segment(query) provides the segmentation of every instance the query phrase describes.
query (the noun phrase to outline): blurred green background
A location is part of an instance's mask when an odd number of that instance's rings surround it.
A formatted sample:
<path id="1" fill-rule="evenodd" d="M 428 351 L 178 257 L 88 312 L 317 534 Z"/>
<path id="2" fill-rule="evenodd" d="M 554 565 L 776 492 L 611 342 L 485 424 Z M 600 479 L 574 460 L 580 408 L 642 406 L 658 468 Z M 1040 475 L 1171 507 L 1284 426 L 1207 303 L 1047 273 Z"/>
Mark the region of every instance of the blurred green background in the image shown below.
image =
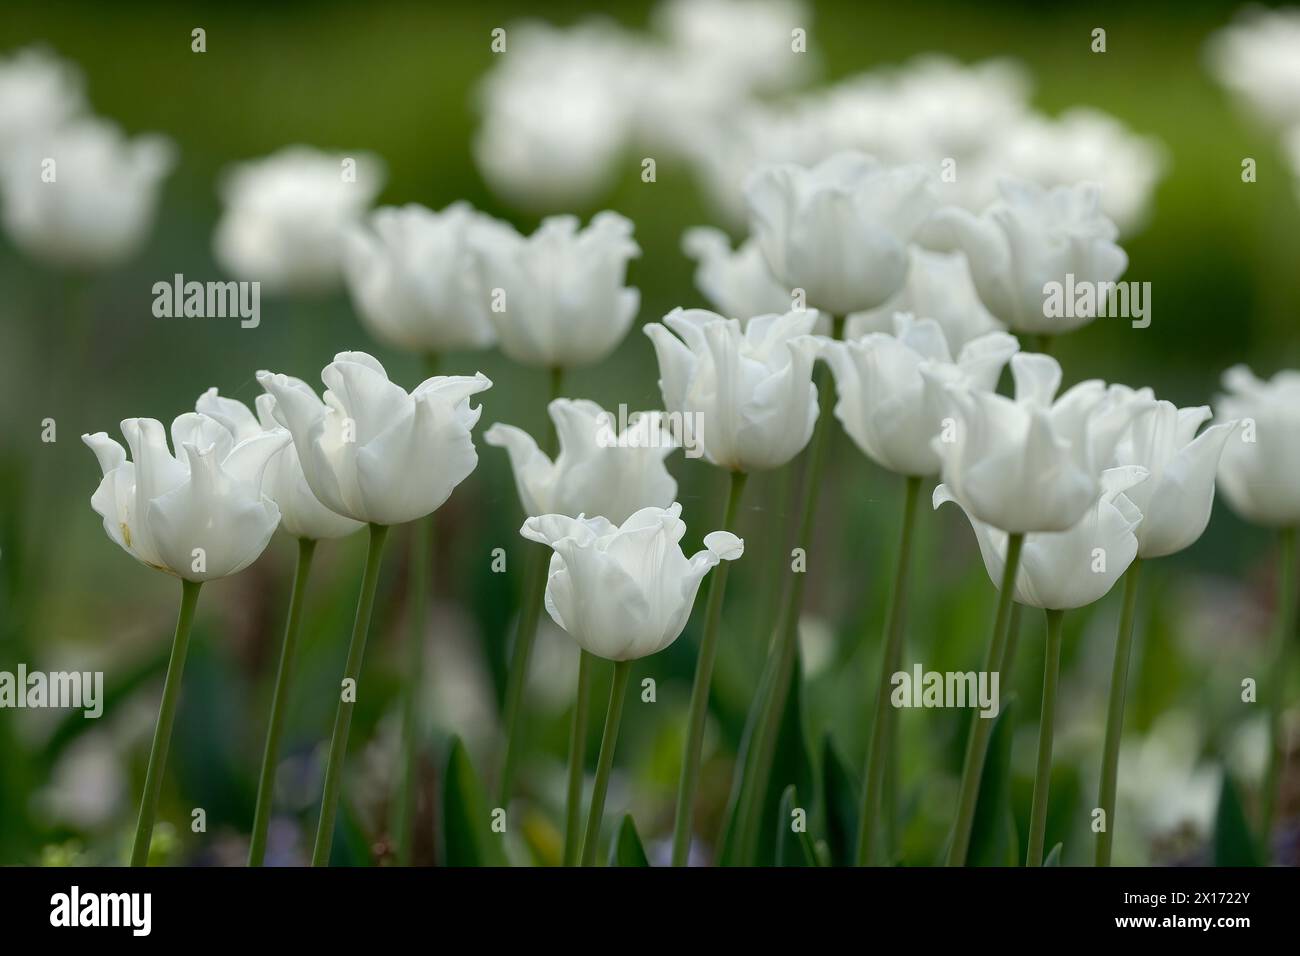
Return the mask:
<path id="1" fill-rule="evenodd" d="M 340 349 L 371 350 L 407 388 L 419 380 L 418 361 L 370 341 L 342 294 L 311 303 L 264 298 L 261 327 L 244 331 L 233 321 L 153 318 L 151 285 L 161 279 L 219 277 L 209 249 L 221 167 L 294 143 L 375 151 L 389 166 L 381 203 L 419 202 L 437 209 L 459 198 L 531 230 L 487 191 L 470 156 L 473 87 L 492 64 L 489 31 L 528 15 L 570 24 L 596 8 L 584 3 L 83 3 L 6 1 L 0 21 L 0 54 L 39 41 L 84 69 L 92 108 L 134 132 L 165 131 L 181 151 L 147 249 L 126 267 L 80 284 L 33 264 L 0 239 L 0 487 L 1 669 L 104 669 L 108 698 L 100 721 L 70 711 L 0 712 L 0 863 L 120 862 L 133 824 L 179 590 L 174 579 L 142 568 L 108 541 L 88 503 L 100 471 L 78 437 L 135 415 L 171 420 L 209 386 L 251 403 L 260 367 L 318 380 L 319 369 Z M 1059 344 L 1067 383 L 1091 377 L 1149 386 L 1180 405 L 1210 402 L 1223 368 L 1244 360 L 1263 376 L 1300 363 L 1296 188 L 1273 135 L 1250 124 L 1203 68 L 1203 43 L 1233 12 L 1223 3 L 1107 4 L 1074 11 L 1036 3 L 826 3 L 817 3 L 809 41 L 821 52 L 827 81 L 935 49 L 966 61 L 1010 55 L 1029 68 L 1039 111 L 1091 104 L 1165 143 L 1169 161 L 1148 226 L 1127 242 L 1129 278 L 1152 282 L 1153 322 L 1145 331 L 1102 319 Z M 1260 720 L 1239 699 L 1239 682 L 1270 660 L 1274 541 L 1220 507 L 1199 544 L 1146 570 L 1126 729 L 1172 757 L 1144 800 L 1171 807 L 1226 766 L 1253 787 L 1249 742 Z M 279 536 L 251 570 L 204 588 L 160 812 L 176 833 L 154 842 L 156 859 L 197 864 L 242 863 L 293 561 L 293 542 Z M 418 861 L 436 860 L 439 792 L 451 733 L 465 738 L 478 773 L 491 781 L 499 755 L 496 722 L 522 569 L 521 513 L 504 452 L 480 445 L 480 466 L 438 514 L 434 622 L 429 630 Z M 804 637 L 804 735 L 821 779 L 826 740 L 856 774 L 865 748 L 902 482 L 870 465 L 837 428 L 810 567 Z M 319 548 L 286 739 L 271 862 L 304 860 L 365 544 L 359 536 Z M 726 800 L 734 756 L 763 660 L 774 598 L 764 576 L 787 517 L 767 477 L 754 481 L 742 529 L 748 553 L 732 575 L 697 817 L 699 832 L 715 833 Z M 389 551 L 353 733 L 337 862 L 385 862 L 405 623 L 405 534 Z M 1093 806 L 1119 594 L 1068 618 L 1048 843 L 1064 842 L 1066 863 L 1091 861 L 1088 814 Z M 950 510 L 922 517 L 906 658 L 937 670 L 965 670 L 982 659 L 995 599 L 964 517 Z M 633 670 L 658 682 L 658 702 L 629 701 L 607 817 L 630 811 L 653 854 L 668 837 L 699 624 L 698 612 L 681 641 Z M 576 656 L 564 635 L 549 629 L 536 652 L 525 760 L 509 838 L 514 859 L 550 861 L 560 836 L 563 765 Z M 679 305 L 703 305 L 678 244 L 684 227 L 710 221 L 689 169 L 663 160 L 655 184 L 641 183 L 639 157 L 628 156 L 623 181 L 603 205 L 632 218 L 643 254 L 630 268 L 648 322 Z M 950 825 L 967 714 L 949 711 L 902 712 L 906 862 L 933 863 Z M 490 353 L 449 356 L 445 369 L 489 375 L 482 425 L 501 420 L 543 433 L 545 376 Z M 1011 754 L 1013 813 L 1022 830 L 1028 814 L 1042 657 L 1042 619 L 1026 612 L 1017 675 Z M 635 409 L 659 406 L 653 350 L 635 329 L 608 363 L 571 374 L 566 393 Z M 1204 860 L 1206 833 L 1199 805 L 1154 823 L 1122 802 L 1115 862 Z M 693 544 L 719 520 L 723 475 L 705 463 L 671 458 Z M 604 12 L 633 29 L 646 24 L 650 3 L 628 2 Z M 1088 51 L 1092 27 L 1108 29 L 1108 53 Z M 508 574 L 489 573 L 495 547 L 511 554 Z M 190 30 L 206 28 L 208 53 L 190 53 Z M 1258 159 L 1258 183 L 1241 183 L 1241 160 Z M 57 443 L 39 441 L 45 417 L 57 419 Z M 190 832 L 190 811 L 206 810 L 207 832 Z M 599 674 L 592 712 L 602 713 L 607 674 Z M 594 762 L 600 723 L 594 719 L 588 759 Z"/>

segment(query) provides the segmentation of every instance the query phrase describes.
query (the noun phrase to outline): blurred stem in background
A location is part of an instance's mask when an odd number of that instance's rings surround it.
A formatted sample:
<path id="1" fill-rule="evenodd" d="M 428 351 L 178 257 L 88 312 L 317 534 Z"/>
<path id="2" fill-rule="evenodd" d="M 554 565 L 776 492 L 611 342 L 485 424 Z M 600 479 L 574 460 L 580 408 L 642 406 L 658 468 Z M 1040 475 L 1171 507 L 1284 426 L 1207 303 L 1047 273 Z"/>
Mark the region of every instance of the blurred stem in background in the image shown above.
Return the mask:
<path id="1" fill-rule="evenodd" d="M 526 686 L 529 661 L 540 622 L 550 563 L 550 550 L 539 544 L 530 548 L 525 580 L 525 590 L 519 618 L 517 634 L 506 685 L 504 717 L 505 751 L 502 763 L 498 792 L 498 803 L 502 808 L 508 805 L 519 754 L 518 722 Z M 545 452 L 554 460 L 558 453 L 558 438 L 554 422 L 549 413 L 549 404 L 561 396 L 565 369 L 553 367 L 550 371 Z M 585 718 L 581 730 L 585 737 Z"/>
<path id="2" fill-rule="evenodd" d="M 676 807 L 672 855 L 672 866 L 686 866 L 691 841 L 694 800 L 697 791 L 703 739 L 712 675 L 719 637 L 721 614 L 725 593 L 730 561 L 724 561 L 712 572 L 706 604 L 705 624 L 700 646 L 689 710 L 687 736 L 683 753 Z M 721 527 L 724 531 L 734 531 L 737 514 L 748 476 L 744 471 L 731 471 L 729 478 L 729 486 Z"/>
<path id="3" fill-rule="evenodd" d="M 150 753 L 131 859 L 131 867 L 146 866 L 161 787 L 187 653 L 190 634 L 202 582 L 182 581 L 182 594 L 171 654 L 168 666 L 160 708 Z"/>
<path id="4" fill-rule="evenodd" d="M 586 732 L 591 671 L 594 665 L 594 656 L 585 650 L 580 650 L 578 681 L 571 727 L 567 774 L 565 839 L 563 857 L 563 866 L 573 866 L 578 860 L 580 841 L 582 782 L 585 758 Z"/>
<path id="5" fill-rule="evenodd" d="M 581 857 L 583 867 L 595 865 L 606 795 L 613 762 L 632 661 L 625 660 L 614 663 L 609 700 L 586 830 Z"/>
<path id="6" fill-rule="evenodd" d="M 1268 860 L 1272 858 L 1272 827 L 1276 812 L 1282 770 L 1288 748 L 1283 720 L 1284 704 L 1283 700 L 1293 656 L 1292 647 L 1296 640 L 1296 528 L 1283 528 L 1279 534 L 1278 634 L 1275 665 L 1272 670 L 1273 687 L 1269 701 L 1270 731 L 1270 753 L 1261 801 L 1260 824 L 1260 843 Z"/>
<path id="7" fill-rule="evenodd" d="M 965 864 L 968 850 L 980 783 L 994 720 L 973 716 L 965 754 L 957 814 L 947 860 L 947 866 L 961 866 Z M 985 671 L 1001 670 L 1005 662 L 1016 577 L 1024 538 L 1022 533 L 1009 534 L 1005 561 L 992 637 L 985 663 Z"/>
<path id="8" fill-rule="evenodd" d="M 751 864 L 757 849 L 758 834 L 781 720 L 784 713 L 798 649 L 798 623 L 802 605 L 805 571 L 793 574 L 787 587 L 769 652 L 767 665 L 750 717 L 754 720 L 748 754 L 736 767 L 748 778 L 742 782 L 735 820 L 740 864 Z M 825 466 L 826 450 L 832 426 L 835 393 L 828 367 L 822 362 L 816 373 L 819 404 L 819 415 L 806 453 L 796 546 L 807 552 L 810 546 L 815 520 L 817 498 Z M 836 315 L 832 320 L 832 339 L 842 340 L 845 318 Z"/>
<path id="9" fill-rule="evenodd" d="M 900 669 L 901 663 L 907 584 L 916 510 L 921 478 L 909 475 L 905 480 L 905 491 L 895 579 L 886 618 L 885 632 L 874 719 L 863 780 L 863 802 L 860 815 L 856 862 L 860 866 L 874 863 L 877 822 L 882 802 L 882 788 L 885 784 L 885 770 L 897 757 L 897 750 L 892 747 L 896 739 L 897 710 L 889 704 L 891 676 Z M 892 808 L 883 828 L 888 834 L 896 825 Z M 888 841 L 891 847 L 897 843 L 891 836 Z"/>
<path id="10" fill-rule="evenodd" d="M 418 729 L 418 697 L 424 674 L 424 647 L 428 618 L 427 594 L 430 584 L 435 516 L 431 514 L 412 523 L 409 588 L 410 592 L 408 654 L 402 704 L 401 763 L 399 787 L 390 836 L 396 845 L 396 856 L 398 865 L 410 865 L 412 858 L 414 841 L 414 821 L 417 797 L 420 744 Z M 426 379 L 437 375 L 439 356 L 431 351 L 423 357 L 423 374 Z"/>
<path id="11" fill-rule="evenodd" d="M 312 859 L 312 866 L 328 866 L 352 714 L 358 689 L 358 680 L 376 591 L 384 544 L 389 530 L 388 526 L 371 523 L 369 527 L 369 545 L 343 681 L 351 680 L 353 693 L 350 697 L 341 686 L 340 695 L 325 774 L 321 810 Z"/>
<path id="12" fill-rule="evenodd" d="M 1119 753 L 1121 744 L 1139 578 L 1142 559 L 1137 557 L 1125 573 L 1124 593 L 1112 673 L 1099 789 L 1098 806 L 1102 809 L 1104 828 L 1098 835 L 1094 865 L 1105 868 L 1110 865 L 1114 835 Z"/>
<path id="13" fill-rule="evenodd" d="M 300 625 L 303 601 L 317 541 L 303 537 L 297 541 L 298 553 L 287 620 L 281 649 L 269 723 L 258 787 L 253 829 L 251 837 L 248 862 L 249 866 L 261 866 L 264 860 L 282 732 Z"/>
<path id="14" fill-rule="evenodd" d="M 1057 686 L 1058 686 L 1064 610 L 1050 610 L 1045 611 L 1047 623 L 1041 711 L 1035 776 L 1025 866 L 1037 867 L 1042 865 L 1050 785 Z"/>

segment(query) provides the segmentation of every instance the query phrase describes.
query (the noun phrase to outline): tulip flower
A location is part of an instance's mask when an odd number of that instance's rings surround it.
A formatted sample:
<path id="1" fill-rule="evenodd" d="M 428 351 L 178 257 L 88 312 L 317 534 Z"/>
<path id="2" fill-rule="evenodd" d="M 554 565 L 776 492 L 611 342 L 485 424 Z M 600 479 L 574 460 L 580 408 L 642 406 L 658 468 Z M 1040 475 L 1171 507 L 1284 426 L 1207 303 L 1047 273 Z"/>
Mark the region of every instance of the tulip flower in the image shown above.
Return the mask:
<path id="1" fill-rule="evenodd" d="M 706 573 L 721 562 L 734 560 L 743 554 L 743 541 L 729 531 L 716 531 L 704 536 L 705 549 L 687 559 L 679 544 L 686 531 L 679 503 L 667 508 L 643 507 L 617 526 L 603 517 L 531 516 L 520 529 L 523 536 L 553 548 L 545 597 L 546 611 L 586 652 L 615 662 L 614 675 L 581 861 L 585 867 L 594 863 L 604 803 L 631 662 L 664 649 L 675 641 L 686 625 L 700 584 Z"/>
<path id="2" fill-rule="evenodd" d="M 1039 741 L 1026 859 L 1026 866 L 1042 865 L 1051 767 L 1055 711 L 1064 610 L 1086 606 L 1103 597 L 1137 557 L 1139 544 L 1135 531 L 1143 521 L 1143 514 L 1125 492 L 1148 481 L 1149 471 L 1132 465 L 1106 470 L 1101 477 L 1102 490 L 1098 500 L 1076 525 L 1065 531 L 1026 535 L 1018 569 L 1013 571 L 1015 600 L 1024 605 L 1042 608 L 1047 612 L 1047 635 Z M 990 579 L 1006 586 L 1010 535 L 970 517 Z M 934 490 L 934 506 L 956 499 L 942 483 Z M 1010 672 L 1010 655 L 1004 652 L 997 670 Z"/>
<path id="3" fill-rule="evenodd" d="M 357 311 L 365 325 L 380 340 L 403 349 L 426 355 L 461 349 L 489 348 L 496 336 L 488 319 L 488 304 L 472 279 L 473 258 L 469 237 L 489 219 L 464 202 L 458 202 L 437 213 L 417 204 L 377 209 L 362 223 L 350 226 L 343 233 L 343 273 Z"/>
<path id="4" fill-rule="evenodd" d="M 1103 810 L 1106 827 L 1098 834 L 1096 865 L 1109 866 L 1114 833 L 1120 747 L 1139 575 L 1143 559 L 1168 555 L 1188 547 L 1198 539 L 1208 523 L 1212 507 L 1215 471 L 1235 423 L 1219 423 L 1196 435 L 1197 429 L 1211 415 L 1208 406 L 1180 409 L 1166 401 L 1158 401 L 1152 413 L 1137 418 L 1121 438 L 1114 458 L 1119 465 L 1145 468 L 1151 477 L 1124 492 L 1143 517 L 1135 532 L 1138 545 L 1137 554 L 1125 573 L 1125 588 L 1112 673 L 1098 806 Z"/>
<path id="5" fill-rule="evenodd" d="M 369 548 L 326 770 L 323 799 L 312 862 L 316 867 L 328 864 L 352 712 L 388 526 L 418 519 L 435 511 L 478 463 L 471 432 L 482 411 L 469 405 L 470 397 L 492 386 L 484 375 L 428 378 L 411 393 L 390 381 L 381 363 L 364 352 L 342 352 L 321 372 L 326 388 L 322 401 L 307 384 L 279 373 L 259 372 L 257 379 L 276 402 L 270 413 L 290 431 L 308 487 L 327 508 L 370 526 Z"/>
<path id="6" fill-rule="evenodd" d="M 722 231 L 709 227 L 695 227 L 684 233 L 682 241 L 683 251 L 697 263 L 694 279 L 696 287 L 720 314 L 737 317 L 744 325 L 753 316 L 783 313 L 792 306 L 792 294 L 772 277 L 762 252 L 754 238 L 748 238 L 733 252 L 728 238 Z"/>
<path id="7" fill-rule="evenodd" d="M 79 69 L 72 63 L 56 56 L 41 47 L 26 47 L 0 59 L 0 157 L 7 155 L 17 145 L 75 118 L 86 109 L 83 78 Z"/>
<path id="8" fill-rule="evenodd" d="M 596 363 L 608 357 L 627 334 L 639 308 L 640 291 L 625 286 L 628 261 L 641 253 L 632 236 L 633 224 L 621 215 L 608 211 L 597 214 L 585 229 L 574 216 L 555 216 L 544 219 L 537 231 L 525 238 L 506 224 L 493 224 L 471 234 L 477 280 L 503 353 L 521 364 L 561 369 Z"/>
<path id="9" fill-rule="evenodd" d="M 129 139 L 116 124 L 97 118 L 77 118 L 14 145 L 0 168 L 0 197 L 4 225 L 15 244 L 31 256 L 64 268 L 89 271 L 115 267 L 133 256 L 143 244 L 153 221 L 162 182 L 175 163 L 175 148 L 169 139 L 152 133 Z"/>
<path id="10" fill-rule="evenodd" d="M 895 315 L 896 337 L 878 331 L 851 342 L 821 341 L 821 352 L 834 374 L 839 398 L 833 411 L 857 446 L 881 466 L 905 477 L 905 494 L 897 571 L 885 626 L 884 653 L 864 780 L 862 816 L 858 841 L 858 863 L 873 863 L 876 816 L 879 811 L 885 768 L 892 747 L 894 712 L 888 705 L 890 676 L 899 669 L 902 651 L 902 622 L 914 519 L 921 477 L 938 472 L 941 462 L 931 443 L 942 428 L 943 406 L 920 369 L 925 366 L 933 378 L 976 390 L 989 391 L 995 388 L 1003 367 L 1020 346 L 1013 336 L 994 331 L 967 342 L 954 362 L 941 326 L 934 320 Z"/>
<path id="11" fill-rule="evenodd" d="M 178 417 L 171 426 L 172 446 L 184 453 L 179 459 L 169 450 L 164 426 L 155 419 L 127 419 L 120 424 L 131 452 L 130 462 L 122 446 L 102 432 L 81 436 L 97 457 L 104 476 L 91 499 L 92 508 L 101 516 L 108 537 L 142 563 L 182 579 L 182 600 L 150 755 L 130 865 L 146 864 L 198 594 L 203 582 L 234 574 L 251 564 L 265 549 L 281 517 L 277 507 L 261 490 L 264 468 L 289 440 L 286 433 L 262 433 L 238 442 L 216 419 L 191 412 Z"/>
<path id="12" fill-rule="evenodd" d="M 249 855 L 249 866 L 260 866 L 264 858 L 280 744 L 306 588 L 318 539 L 340 538 L 363 528 L 362 523 L 338 514 L 323 506 L 308 487 L 297 452 L 290 440 L 270 459 L 264 472 L 263 491 L 280 509 L 280 527 L 298 542 L 298 555 L 272 702 L 271 715 L 260 776 Z M 268 432 L 288 439 L 289 434 L 274 418 L 275 398 L 266 392 L 256 398 L 257 415 L 240 401 L 220 396 L 216 388 L 210 388 L 196 402 L 196 411 L 220 422 L 238 442 Z"/>
<path id="13" fill-rule="evenodd" d="M 1127 254 L 1115 243 L 1119 229 L 1101 210 L 1099 186 L 1091 183 L 1048 188 L 1023 180 L 1005 179 L 998 183 L 1001 197 L 978 216 L 955 206 L 939 210 L 924 227 L 920 239 L 923 245 L 942 250 L 958 249 L 965 252 L 980 299 L 992 314 L 1016 332 L 1051 336 L 1078 329 L 1096 316 L 1073 310 L 1066 316 L 1049 316 L 1045 307 L 1048 282 L 1066 283 L 1069 275 L 1075 284 L 1113 282 L 1126 270 Z"/>
<path id="14" fill-rule="evenodd" d="M 668 507 L 676 497 L 677 484 L 663 463 L 677 444 L 656 413 L 643 413 L 621 433 L 614 433 L 613 417 L 593 401 L 556 399 L 547 408 L 558 436 L 559 452 L 553 461 L 524 430 L 509 425 L 493 424 L 483 435 L 485 443 L 506 449 L 525 515 L 561 514 L 576 518 L 580 514 L 598 515 L 619 524 L 644 507 Z M 547 564 L 541 561 L 536 566 L 542 579 L 527 588 L 507 683 L 505 719 L 506 747 L 501 786 L 502 800 L 508 799 L 517 752 L 516 731 L 527 670 L 541 610 Z M 576 798 L 569 803 L 575 813 L 578 806 Z M 577 839 L 574 831 L 570 849 Z"/>
<path id="15" fill-rule="evenodd" d="M 1300 472 L 1300 371 L 1282 370 L 1267 382 L 1256 377 L 1245 365 L 1236 365 L 1225 372 L 1222 380 L 1227 391 L 1215 404 L 1219 419 L 1241 421 L 1236 434 L 1226 443 L 1218 469 L 1218 481 L 1230 506 L 1246 521 L 1279 529 L 1279 592 L 1277 661 L 1272 671 L 1276 683 L 1269 697 L 1273 747 L 1264 784 L 1260 828 L 1263 844 L 1269 847 L 1283 758 L 1282 691 L 1290 668 L 1297 602 L 1296 563 L 1296 528 L 1300 523 L 1300 489 L 1296 477 Z"/>
<path id="16" fill-rule="evenodd" d="M 236 278 L 259 281 L 267 292 L 311 295 L 334 290 L 340 282 L 342 234 L 360 219 L 382 187 L 384 176 L 382 161 L 368 153 L 331 155 L 305 146 L 290 146 L 259 160 L 237 163 L 223 174 L 219 189 L 224 209 L 213 236 L 213 252 L 220 266 Z"/>
<path id="17" fill-rule="evenodd" d="M 929 171 L 919 166 L 889 167 L 860 154 L 840 153 L 809 169 L 791 163 L 760 167 L 745 185 L 752 232 L 775 279 L 785 288 L 806 290 L 807 305 L 839 317 L 881 306 L 903 287 L 909 265 L 908 244 L 937 205 Z"/>

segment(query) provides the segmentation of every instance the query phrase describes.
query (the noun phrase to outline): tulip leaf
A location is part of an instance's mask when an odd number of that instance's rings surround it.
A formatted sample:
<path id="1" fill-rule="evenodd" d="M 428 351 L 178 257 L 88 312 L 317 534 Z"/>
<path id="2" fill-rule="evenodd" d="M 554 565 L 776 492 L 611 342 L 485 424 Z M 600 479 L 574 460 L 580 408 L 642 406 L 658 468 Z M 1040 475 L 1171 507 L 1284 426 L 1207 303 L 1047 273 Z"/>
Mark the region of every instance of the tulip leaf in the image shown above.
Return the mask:
<path id="1" fill-rule="evenodd" d="M 840 757 L 828 733 L 822 737 L 821 762 L 822 795 L 824 806 L 823 829 L 832 864 L 838 866 L 847 866 L 853 862 L 856 848 L 860 793 L 856 777 Z"/>
<path id="2" fill-rule="evenodd" d="M 641 840 L 637 832 L 633 817 L 629 814 L 624 814 L 615 838 L 611 846 L 609 865 L 616 867 L 649 867 L 650 865 Z"/>
<path id="3" fill-rule="evenodd" d="M 500 835 L 492 832 L 491 817 L 484 792 L 465 747 L 459 737 L 453 737 L 444 781 L 443 816 L 444 866 L 501 866 L 507 863 Z"/>
<path id="4" fill-rule="evenodd" d="M 979 789 L 966 866 L 1002 866 L 1015 865 L 1019 862 L 1018 839 L 1010 804 L 1011 792 L 1011 748 L 1014 725 L 1013 713 L 1015 701 L 1011 698 L 998 716 L 989 741 L 987 755 Z M 972 720 L 988 719 L 972 713 Z"/>
<path id="5" fill-rule="evenodd" d="M 775 865 L 782 867 L 812 867 L 817 865 L 817 857 L 807 831 L 807 809 L 799 806 L 796 786 L 790 785 L 785 788 L 779 805 L 780 811 L 775 843 Z"/>
<path id="6" fill-rule="evenodd" d="M 1213 866 L 1260 866 L 1262 861 L 1256 842 L 1245 815 L 1237 788 L 1229 775 L 1224 772 L 1216 819 L 1213 851 L 1214 857 Z"/>
<path id="7" fill-rule="evenodd" d="M 1063 850 L 1063 844 L 1058 842 L 1047 855 L 1042 865 L 1045 867 L 1061 867 L 1061 858 Z"/>

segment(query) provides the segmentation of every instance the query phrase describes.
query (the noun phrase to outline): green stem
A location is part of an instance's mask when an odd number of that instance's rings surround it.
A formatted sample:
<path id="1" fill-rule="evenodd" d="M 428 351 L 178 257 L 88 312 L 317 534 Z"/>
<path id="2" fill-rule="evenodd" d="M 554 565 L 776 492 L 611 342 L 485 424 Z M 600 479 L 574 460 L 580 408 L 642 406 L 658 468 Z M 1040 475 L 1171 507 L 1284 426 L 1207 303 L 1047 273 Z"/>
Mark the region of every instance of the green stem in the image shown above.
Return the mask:
<path id="1" fill-rule="evenodd" d="M 272 809 L 275 778 L 279 760 L 280 746 L 305 592 L 316 544 L 316 540 L 303 538 L 298 540 L 297 562 L 273 695 L 271 712 L 258 787 L 253 828 L 250 844 L 248 863 L 250 867 L 261 866 L 264 861 L 269 823 Z"/>
<path id="2" fill-rule="evenodd" d="M 583 846 L 581 860 L 584 867 L 594 866 L 596 858 L 604 806 L 631 668 L 632 661 L 616 661 L 614 667 L 609 700 Z"/>
<path id="3" fill-rule="evenodd" d="M 148 763 L 146 777 L 131 858 L 131 867 L 146 866 L 177 705 L 193 619 L 202 582 L 183 580 L 181 601 L 163 693 Z"/>
<path id="4" fill-rule="evenodd" d="M 1025 866 L 1030 867 L 1042 866 L 1050 785 L 1057 688 L 1058 684 L 1064 610 L 1050 610 L 1046 610 L 1047 632 L 1044 665 L 1042 700 L 1035 778 L 1031 807 L 1030 826 Z"/>
<path id="5" fill-rule="evenodd" d="M 434 516 L 430 515 L 412 523 L 409 588 L 409 617 L 408 655 L 402 701 L 401 750 L 401 768 L 391 836 L 396 846 L 397 865 L 411 865 L 415 840 L 414 821 L 417 801 L 419 754 L 418 712 L 419 689 L 424 675 L 424 648 L 428 616 L 428 598 L 434 534 Z M 436 376 L 439 363 L 438 353 L 428 352 L 423 357 L 425 379 Z"/>
<path id="6" fill-rule="evenodd" d="M 1269 698 L 1270 740 L 1270 754 L 1262 796 L 1260 823 L 1260 843 L 1268 860 L 1272 858 L 1272 827 L 1276 811 L 1279 786 L 1287 749 L 1283 724 L 1284 696 L 1291 663 L 1296 624 L 1296 528 L 1284 528 L 1279 535 L 1279 566 L 1278 633 L 1275 665 L 1272 672 L 1274 687 Z"/>
<path id="7" fill-rule="evenodd" d="M 749 755 L 743 770 L 750 778 L 743 786 L 737 810 L 737 829 L 740 863 L 749 863 L 756 852 L 761 812 L 767 789 L 778 734 L 797 654 L 798 624 L 806 572 L 794 574 L 785 590 L 767 666 L 772 672 L 763 678 L 766 690 L 755 704 L 759 708 Z M 818 494 L 822 481 L 835 397 L 828 368 L 823 364 L 817 370 L 816 379 L 819 401 L 819 414 L 806 455 L 796 544 L 807 553 L 811 542 Z M 837 340 L 843 337 L 844 318 L 833 317 L 832 338 Z"/>
<path id="8" fill-rule="evenodd" d="M 1125 573 L 1124 593 L 1111 679 L 1099 790 L 1098 805 L 1102 809 L 1104 829 L 1098 834 L 1095 856 L 1095 866 L 1106 867 L 1110 865 L 1114 834 L 1119 755 L 1121 744 L 1139 577 L 1142 559 L 1136 558 Z"/>
<path id="9" fill-rule="evenodd" d="M 580 849 L 581 804 L 584 772 L 591 674 L 596 659 L 588 651 L 580 650 L 580 656 L 576 698 L 572 717 L 567 774 L 565 842 L 563 857 L 563 866 L 572 866 L 577 863 Z"/>
<path id="10" fill-rule="evenodd" d="M 982 774 L 994 720 L 973 717 L 965 754 L 957 814 L 947 860 L 947 866 L 962 866 L 966 860 Z M 985 671 L 1000 670 L 1008 637 L 1015 582 L 1024 538 L 1024 534 L 1016 533 L 1009 536 L 1005 563 L 992 637 L 985 664 Z"/>
<path id="11" fill-rule="evenodd" d="M 878 683 L 874 720 L 864 775 L 863 800 L 860 817 L 856 861 L 858 866 L 869 865 L 874 861 L 877 820 L 880 813 L 886 768 L 891 760 L 891 745 L 895 739 L 894 726 L 897 721 L 897 712 L 890 704 L 891 677 L 900 668 L 903 642 L 903 621 L 915 515 L 921 478 L 910 476 L 906 478 L 906 487 L 896 574 L 886 618 L 884 649 Z M 893 826 L 893 819 L 887 821 L 886 830 Z"/>
<path id="12" fill-rule="evenodd" d="M 730 562 L 722 562 L 711 574 L 706 605 L 705 626 L 701 642 L 690 703 L 687 734 L 677 797 L 672 856 L 672 866 L 686 866 L 691 841 L 694 798 L 697 791 L 703 740 L 712 673 L 719 639 L 721 614 L 729 570 Z M 734 531 L 738 508 L 747 479 L 745 471 L 731 471 L 729 488 L 721 530 Z"/>
<path id="13" fill-rule="evenodd" d="M 344 681 L 351 680 L 354 693 L 351 698 L 341 693 L 326 767 L 321 810 L 312 859 L 312 866 L 328 866 L 352 714 L 361 667 L 378 580 L 384 543 L 389 530 L 388 526 L 371 523 L 369 527 L 369 544 L 352 636 L 345 668 Z"/>

